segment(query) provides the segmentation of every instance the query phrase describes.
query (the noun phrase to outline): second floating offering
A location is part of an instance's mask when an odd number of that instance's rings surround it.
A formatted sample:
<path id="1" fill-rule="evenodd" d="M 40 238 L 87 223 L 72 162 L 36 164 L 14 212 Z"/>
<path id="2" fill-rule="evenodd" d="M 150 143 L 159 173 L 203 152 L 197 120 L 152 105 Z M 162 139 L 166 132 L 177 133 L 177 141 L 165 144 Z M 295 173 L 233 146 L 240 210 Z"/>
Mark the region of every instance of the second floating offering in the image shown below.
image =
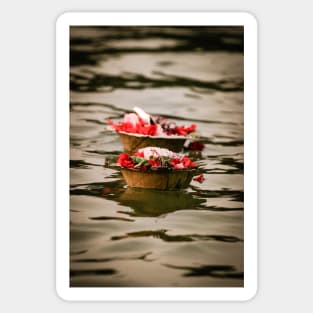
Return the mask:
<path id="1" fill-rule="evenodd" d="M 197 164 L 185 155 L 173 152 L 165 148 L 153 147 L 148 147 L 137 150 L 137 152 L 132 155 L 125 153 L 120 154 L 117 163 L 121 168 L 122 174 L 126 182 L 129 187 L 134 187 L 150 189 L 167 190 L 172 190 L 186 188 L 188 187 L 196 171 Z"/>

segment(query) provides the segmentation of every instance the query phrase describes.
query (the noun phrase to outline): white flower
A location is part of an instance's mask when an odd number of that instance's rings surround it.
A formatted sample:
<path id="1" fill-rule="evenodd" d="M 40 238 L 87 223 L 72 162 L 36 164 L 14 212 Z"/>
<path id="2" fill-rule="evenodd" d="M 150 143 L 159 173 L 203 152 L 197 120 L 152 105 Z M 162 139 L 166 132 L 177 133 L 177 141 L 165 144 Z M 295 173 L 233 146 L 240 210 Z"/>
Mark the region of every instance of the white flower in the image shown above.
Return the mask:
<path id="1" fill-rule="evenodd" d="M 138 114 L 132 113 L 128 113 L 130 114 L 125 114 L 124 117 L 124 122 L 127 123 L 131 123 L 135 128 L 138 123 L 139 125 L 139 119 L 137 115 Z"/>
<path id="2" fill-rule="evenodd" d="M 138 152 L 143 153 L 145 159 L 149 160 L 151 156 L 154 158 L 162 157 L 177 158 L 182 158 L 185 156 L 182 154 L 176 153 L 164 148 L 154 147 L 144 147 L 146 148 L 139 149 Z"/>

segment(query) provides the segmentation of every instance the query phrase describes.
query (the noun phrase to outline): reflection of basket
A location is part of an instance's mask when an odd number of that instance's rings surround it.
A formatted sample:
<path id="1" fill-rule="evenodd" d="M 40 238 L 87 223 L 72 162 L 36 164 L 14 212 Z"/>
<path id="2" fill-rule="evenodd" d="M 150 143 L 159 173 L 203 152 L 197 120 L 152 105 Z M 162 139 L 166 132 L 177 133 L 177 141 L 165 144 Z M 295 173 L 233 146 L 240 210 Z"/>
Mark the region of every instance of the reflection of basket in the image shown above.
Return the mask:
<path id="1" fill-rule="evenodd" d="M 196 171 L 192 169 L 184 170 L 177 170 L 161 169 L 145 171 L 141 171 L 136 169 L 131 169 L 121 168 L 122 174 L 128 186 L 149 189 L 168 190 L 172 190 L 186 188 L 188 187 L 195 172 Z"/>
<path id="2" fill-rule="evenodd" d="M 137 188 L 128 188 L 121 194 L 120 194 L 117 200 L 121 205 L 130 207 L 135 211 L 128 212 L 124 212 L 132 216 L 159 216 L 167 213 L 174 212 L 178 210 L 184 210 L 196 207 L 207 201 L 204 199 L 200 199 L 187 192 L 184 190 L 175 190 L 168 191 L 147 189 L 145 190 Z"/>
<path id="3" fill-rule="evenodd" d="M 171 136 L 165 137 L 151 136 L 136 134 L 131 134 L 123 132 L 117 132 L 126 152 L 133 153 L 142 148 L 151 146 L 154 147 L 166 148 L 172 151 L 176 152 L 180 152 L 183 148 L 183 146 L 187 138 L 182 136 Z"/>

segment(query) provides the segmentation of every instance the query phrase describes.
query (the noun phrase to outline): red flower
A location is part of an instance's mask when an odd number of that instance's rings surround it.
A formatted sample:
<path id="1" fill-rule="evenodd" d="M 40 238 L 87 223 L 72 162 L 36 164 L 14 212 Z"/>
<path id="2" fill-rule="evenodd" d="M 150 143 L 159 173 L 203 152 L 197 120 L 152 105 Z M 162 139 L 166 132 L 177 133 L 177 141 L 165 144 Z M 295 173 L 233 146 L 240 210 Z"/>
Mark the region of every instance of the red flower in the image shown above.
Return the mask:
<path id="1" fill-rule="evenodd" d="M 135 156 L 139 157 L 144 158 L 144 153 L 142 152 L 135 152 L 134 155 Z"/>
<path id="2" fill-rule="evenodd" d="M 181 163 L 181 162 L 180 160 L 176 158 L 177 159 L 171 159 L 170 163 L 173 168 L 176 169 L 183 168 L 183 165 L 179 163 Z"/>
<path id="3" fill-rule="evenodd" d="M 188 150 L 197 151 L 202 151 L 204 148 L 204 144 L 200 141 L 193 141 L 195 142 L 191 142 L 186 149 Z"/>
<path id="4" fill-rule="evenodd" d="M 189 160 L 189 158 L 185 156 L 182 160 L 185 168 L 192 168 L 196 167 L 196 163 L 192 162 L 190 158 Z"/>
<path id="5" fill-rule="evenodd" d="M 147 161 L 150 163 L 151 167 L 159 167 L 161 164 L 159 160 L 157 159 L 152 159 Z"/>
<path id="6" fill-rule="evenodd" d="M 191 124 L 189 127 L 183 126 L 179 126 L 175 127 L 175 129 L 174 130 L 177 135 L 181 135 L 185 136 L 189 134 L 194 131 L 195 131 L 196 127 L 196 125 L 195 124 Z"/>
<path id="7" fill-rule="evenodd" d="M 188 166 L 189 168 L 192 162 L 188 157 L 183 157 L 182 162 L 183 160 L 184 167 L 188 168 Z"/>
<path id="8" fill-rule="evenodd" d="M 147 171 L 148 167 L 147 169 L 147 166 L 144 165 L 139 168 L 143 171 Z"/>
<path id="9" fill-rule="evenodd" d="M 108 119 L 107 122 L 117 131 L 122 131 L 128 133 L 135 133 L 144 135 L 148 135 L 152 136 L 156 135 L 157 131 L 157 125 L 152 125 L 146 124 L 139 118 L 140 122 L 134 125 L 133 123 L 129 122 L 120 122 L 116 125 L 112 120 Z"/>
<path id="10" fill-rule="evenodd" d="M 132 168 L 134 167 L 134 163 L 133 161 L 127 153 L 121 153 L 117 161 L 117 164 L 121 166 L 121 167 Z"/>
<path id="11" fill-rule="evenodd" d="M 193 180 L 198 181 L 200 183 L 202 183 L 205 179 L 203 174 L 201 174 L 193 178 Z"/>

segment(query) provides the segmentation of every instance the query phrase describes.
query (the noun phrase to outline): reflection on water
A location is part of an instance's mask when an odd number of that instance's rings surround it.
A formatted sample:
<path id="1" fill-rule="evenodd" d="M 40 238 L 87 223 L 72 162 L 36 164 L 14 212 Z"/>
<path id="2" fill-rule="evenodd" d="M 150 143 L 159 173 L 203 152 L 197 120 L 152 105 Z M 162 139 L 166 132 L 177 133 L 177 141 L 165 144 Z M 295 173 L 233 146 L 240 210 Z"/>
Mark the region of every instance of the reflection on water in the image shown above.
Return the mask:
<path id="1" fill-rule="evenodd" d="M 185 191 L 167 191 L 149 190 L 145 190 L 132 188 L 128 188 L 118 197 L 117 201 L 124 206 L 132 208 L 132 212 L 126 211 L 122 213 L 128 214 L 132 216 L 145 217 L 143 216 L 152 217 L 156 217 L 173 212 L 179 210 L 183 210 L 192 209 L 198 206 L 206 200 L 204 200 L 196 197 Z"/>
<path id="2" fill-rule="evenodd" d="M 243 203 L 244 199 L 243 180 L 243 33 L 242 27 L 126 27 L 71 27 L 70 73 L 71 100 L 70 104 L 71 120 L 70 142 L 71 146 L 70 165 L 71 184 L 70 225 L 70 286 L 75 287 L 161 287 L 165 286 L 222 287 L 243 287 Z M 149 113 L 169 118 L 181 124 L 196 123 L 199 136 L 205 147 L 201 153 L 187 152 L 200 166 L 200 173 L 204 173 L 205 181 L 201 184 L 194 180 L 186 190 L 174 191 L 143 190 L 127 187 L 115 163 L 122 146 L 117 136 L 106 129 L 106 119 L 119 120 L 126 112 L 130 112 L 134 106 L 139 106 Z"/>

